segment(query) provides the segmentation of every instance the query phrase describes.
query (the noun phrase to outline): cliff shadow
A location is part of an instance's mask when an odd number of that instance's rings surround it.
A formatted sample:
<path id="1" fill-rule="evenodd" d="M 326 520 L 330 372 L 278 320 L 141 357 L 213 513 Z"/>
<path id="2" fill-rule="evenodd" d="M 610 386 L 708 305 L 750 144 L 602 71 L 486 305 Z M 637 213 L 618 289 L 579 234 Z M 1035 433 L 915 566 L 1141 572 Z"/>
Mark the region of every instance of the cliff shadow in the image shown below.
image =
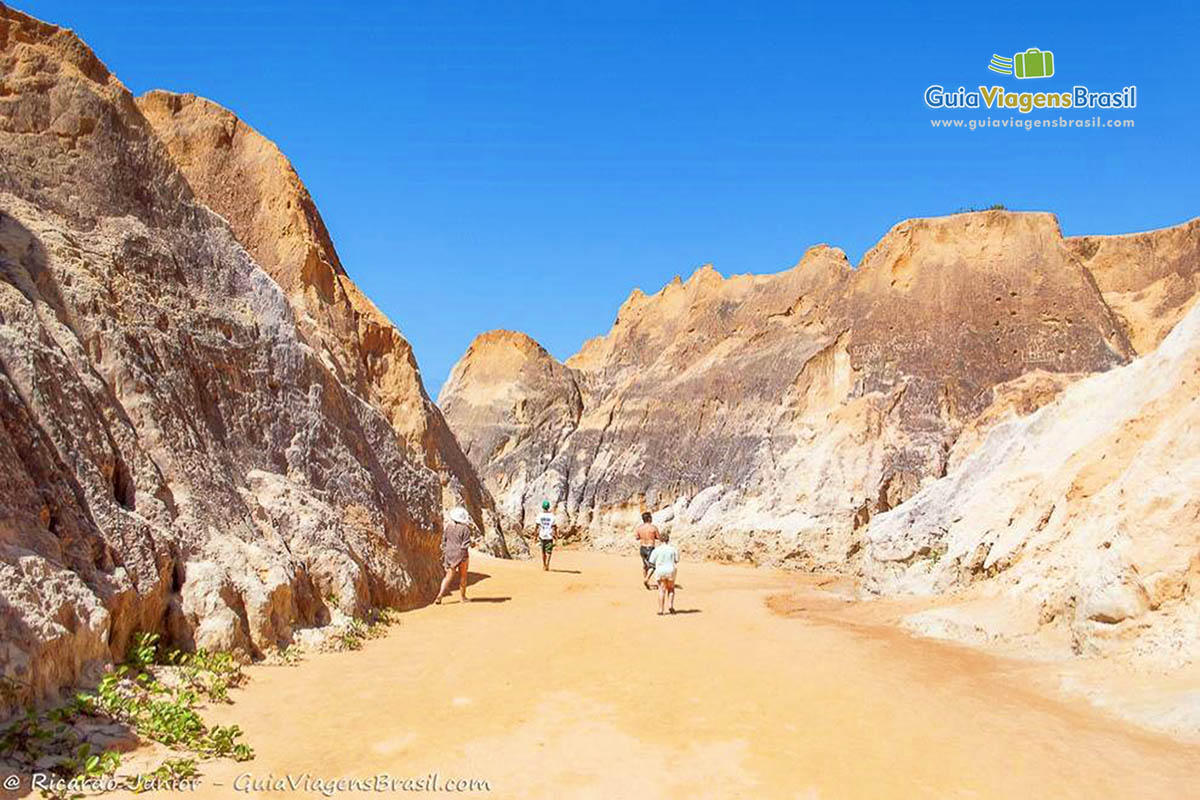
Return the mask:
<path id="1" fill-rule="evenodd" d="M 20 221 L 0 208 L 0 279 L 12 285 L 33 305 L 43 302 L 52 310 L 59 322 L 68 327 L 78 336 L 78 332 L 69 314 L 58 283 L 49 266 L 49 256 L 39 236 Z"/>

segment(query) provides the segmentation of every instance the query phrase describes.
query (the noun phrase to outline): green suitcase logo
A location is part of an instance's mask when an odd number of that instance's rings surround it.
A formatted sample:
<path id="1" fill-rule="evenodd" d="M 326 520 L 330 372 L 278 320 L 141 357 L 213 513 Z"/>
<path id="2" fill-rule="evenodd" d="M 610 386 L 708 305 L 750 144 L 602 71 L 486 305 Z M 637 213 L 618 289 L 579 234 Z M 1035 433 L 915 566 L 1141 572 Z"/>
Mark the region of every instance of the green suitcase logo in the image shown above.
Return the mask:
<path id="1" fill-rule="evenodd" d="M 1016 53 L 1011 59 L 994 53 L 988 66 L 989 70 L 1002 74 L 1013 75 L 1019 79 L 1046 78 L 1054 75 L 1054 59 L 1052 51 L 1043 51 L 1036 48 L 1030 48 L 1022 53 Z"/>
<path id="2" fill-rule="evenodd" d="M 1041 51 L 1036 48 L 1030 48 L 1023 53 L 1018 53 L 1014 55 L 1015 76 L 1020 79 L 1040 78 L 1051 77 L 1054 73 L 1054 60 L 1052 51 Z"/>

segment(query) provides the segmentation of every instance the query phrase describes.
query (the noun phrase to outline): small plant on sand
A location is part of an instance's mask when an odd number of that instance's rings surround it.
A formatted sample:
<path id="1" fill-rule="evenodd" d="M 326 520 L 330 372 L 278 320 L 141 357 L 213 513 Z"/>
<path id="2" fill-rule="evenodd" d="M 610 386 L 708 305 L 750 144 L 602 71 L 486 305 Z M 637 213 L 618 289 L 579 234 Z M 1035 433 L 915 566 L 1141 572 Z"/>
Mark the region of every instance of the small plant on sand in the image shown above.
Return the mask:
<path id="1" fill-rule="evenodd" d="M 136 633 L 132 638 L 130 646 L 127 653 L 126 662 L 131 669 L 144 670 L 157 663 L 159 635 L 155 633 Z"/>
<path id="2" fill-rule="evenodd" d="M 175 667 L 179 677 L 187 686 L 216 702 L 229 702 L 228 689 L 241 683 L 244 678 L 240 663 L 229 653 L 218 652 L 212 653 L 204 650 L 188 653 L 177 650 L 172 650 L 167 653 L 163 663 Z"/>
<path id="3" fill-rule="evenodd" d="M 294 644 L 290 644 L 278 651 L 275 656 L 279 663 L 289 666 L 293 666 L 299 663 L 303 660 L 303 649 Z"/>
<path id="4" fill-rule="evenodd" d="M 128 788 L 136 794 L 151 793 L 160 793 L 164 787 L 176 788 L 180 782 L 190 780 L 198 776 L 199 772 L 196 760 L 189 758 L 168 758 L 152 771 L 135 776 L 128 782 Z"/>
<path id="5" fill-rule="evenodd" d="M 156 769 L 141 776 L 143 783 L 150 782 L 164 782 L 192 778 L 198 775 L 197 763 L 195 759 L 189 758 L 167 758 Z"/>
<path id="6" fill-rule="evenodd" d="M 367 638 L 379 638 L 385 635 L 388 628 L 399 623 L 399 619 L 394 609 L 384 607 L 373 611 L 369 614 L 367 622 Z"/>
<path id="7" fill-rule="evenodd" d="M 368 637 L 368 627 L 366 623 L 356 618 L 350 620 L 344 628 L 335 635 L 335 640 L 338 650 L 358 650 L 362 648 L 364 640 Z"/>
<path id="8" fill-rule="evenodd" d="M 365 619 L 357 618 L 352 619 L 332 637 L 336 650 L 360 650 L 366 640 L 379 638 L 386 635 L 387 628 L 398 623 L 394 609 L 382 608 L 369 611 Z"/>
<path id="9" fill-rule="evenodd" d="M 247 745 L 237 740 L 243 735 L 240 727 L 236 725 L 230 726 L 215 726 L 210 729 L 199 742 L 199 752 L 210 757 L 227 757 L 240 762 L 251 760 L 253 756 L 253 750 Z"/>
<path id="10" fill-rule="evenodd" d="M 115 751 L 105 751 L 98 753 L 93 752 L 90 744 L 85 742 L 79 746 L 75 754 L 63 760 L 60 764 L 63 771 L 68 777 L 75 778 L 94 779 L 113 774 L 120 765 L 120 755 Z"/>

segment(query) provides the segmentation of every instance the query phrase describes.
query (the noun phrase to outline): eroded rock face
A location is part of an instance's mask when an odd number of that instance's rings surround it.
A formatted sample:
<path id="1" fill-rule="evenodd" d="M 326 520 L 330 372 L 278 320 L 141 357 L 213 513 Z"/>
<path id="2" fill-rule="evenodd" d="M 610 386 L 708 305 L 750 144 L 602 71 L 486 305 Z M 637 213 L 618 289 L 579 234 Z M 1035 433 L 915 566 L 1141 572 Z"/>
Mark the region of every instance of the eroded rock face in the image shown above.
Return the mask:
<path id="1" fill-rule="evenodd" d="M 180 644 L 235 649 L 251 656 L 288 642 L 295 628 L 323 624 L 334 606 L 351 615 L 377 605 L 411 605 L 431 596 L 439 576 L 443 470 L 454 474 L 439 446 L 438 414 L 414 421 L 429 407 L 406 344 L 337 270 L 333 301 L 304 303 L 306 267 L 318 295 L 330 286 L 310 259 L 331 270 L 337 262 L 314 210 L 301 210 L 293 231 L 270 246 L 269 224 L 287 215 L 268 201 L 290 188 L 277 162 L 239 184 L 262 180 L 258 196 L 278 215 L 239 230 L 199 200 L 169 150 L 127 90 L 73 34 L 0 6 L 0 672 L 6 680 L 0 703 L 46 699 L 60 687 L 90 678 L 108 659 L 123 656 L 132 632 L 159 630 Z M 282 280 L 298 264 L 296 283 L 283 288 L 255 260 L 261 257 Z"/>
<path id="2" fill-rule="evenodd" d="M 694 551 L 712 557 L 791 563 L 804 567 L 839 566 L 861 546 L 861 532 L 872 516 L 896 506 L 946 471 L 953 445 L 966 425 L 1050 400 L 1069 378 L 1127 363 L 1134 351 L 1090 275 L 1063 240 L 1055 219 L 1047 214 L 983 212 L 899 224 L 852 269 L 839 249 L 813 247 L 795 268 L 775 275 L 722 277 L 709 266 L 649 297 L 636 290 L 621 308 L 613 329 L 561 365 L 527 339 L 511 334 L 484 334 L 458 364 L 439 399 L 448 420 L 504 512 L 520 524 L 544 497 L 557 502 L 559 515 L 599 545 L 623 543 L 639 511 L 651 509 Z M 1034 369 L 1051 377 L 1038 383 L 1020 380 Z"/>
<path id="3" fill-rule="evenodd" d="M 487 478 L 505 503 L 500 506 L 511 530 L 524 529 L 528 483 L 541 476 L 534 465 L 553 463 L 560 448 L 578 427 L 584 404 L 574 371 L 562 365 L 526 334 L 497 330 L 477 337 L 462 360 L 455 367 L 446 385 L 462 388 L 442 392 L 441 404 L 446 413 L 462 423 L 460 429 L 468 435 L 460 441 L 468 459 L 487 466 Z"/>
<path id="4" fill-rule="evenodd" d="M 1174 667 L 1195 659 L 1200 650 L 1200 343 L 1200 308 L 1193 307 L 1155 351 L 1125 366 L 1078 381 L 1037 412 L 995 426 L 977 450 L 951 472 L 896 509 L 871 521 L 860 569 L 870 588 L 883 593 L 956 594 L 975 627 L 985 629 L 991 639 L 1043 641 L 1055 632 L 1077 652 L 1119 652 Z"/>
<path id="5" fill-rule="evenodd" d="M 1074 237 L 1067 240 L 1067 245 L 1093 275 L 1106 301 L 1118 316 L 1132 344 L 1139 354 L 1146 354 L 1155 348 L 1193 305 L 1200 292 L 1200 218 L 1185 224 L 1149 232 L 1123 235 Z"/>
<path id="6" fill-rule="evenodd" d="M 502 557 L 510 556 L 490 494 L 482 485 L 437 408 L 426 395 L 412 350 L 402 334 L 347 277 L 317 208 L 289 161 L 271 142 L 220 105 L 196 96 L 153 91 L 136 101 L 200 201 L 229 221 L 234 234 L 261 267 L 282 287 L 296 313 L 297 324 L 304 337 L 338 379 L 384 414 L 412 452 L 443 477 L 443 506 L 465 505 L 484 534 L 485 548 Z M 523 540 L 517 536 L 512 543 L 516 554 L 528 554 Z"/>

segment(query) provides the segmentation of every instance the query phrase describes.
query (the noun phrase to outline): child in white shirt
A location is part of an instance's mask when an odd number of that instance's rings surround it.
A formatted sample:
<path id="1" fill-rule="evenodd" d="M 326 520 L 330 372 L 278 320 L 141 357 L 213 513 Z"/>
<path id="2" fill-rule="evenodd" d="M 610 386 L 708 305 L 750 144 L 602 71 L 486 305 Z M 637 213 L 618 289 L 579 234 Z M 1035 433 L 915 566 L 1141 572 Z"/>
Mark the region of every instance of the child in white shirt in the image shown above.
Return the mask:
<path id="1" fill-rule="evenodd" d="M 670 535 L 665 531 L 659 531 L 659 543 L 647 558 L 648 563 L 654 568 L 653 578 L 657 581 L 659 589 L 659 609 L 658 614 L 662 615 L 667 612 L 674 614 L 675 583 L 679 558 L 678 550 L 669 543 Z M 663 610 L 668 604 L 669 600 L 669 609 Z"/>

